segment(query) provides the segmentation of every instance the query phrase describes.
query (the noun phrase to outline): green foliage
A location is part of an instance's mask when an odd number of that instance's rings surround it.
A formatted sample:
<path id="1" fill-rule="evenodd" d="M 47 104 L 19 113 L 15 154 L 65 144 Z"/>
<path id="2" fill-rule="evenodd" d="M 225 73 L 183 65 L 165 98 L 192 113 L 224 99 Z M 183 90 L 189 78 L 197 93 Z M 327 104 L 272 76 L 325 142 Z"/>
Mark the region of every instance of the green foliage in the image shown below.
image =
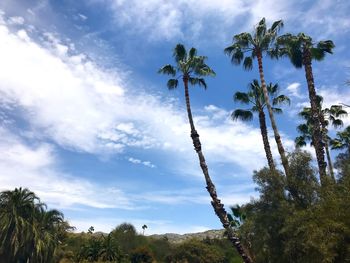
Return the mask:
<path id="1" fill-rule="evenodd" d="M 168 64 L 159 69 L 158 73 L 174 76 L 179 75 L 176 79 L 173 78 L 168 80 L 167 85 L 168 89 L 173 89 L 177 88 L 178 84 L 178 79 L 181 78 L 185 79 L 192 85 L 198 85 L 206 89 L 207 87 L 206 83 L 203 76 L 215 76 L 215 72 L 204 62 L 208 58 L 204 56 L 197 56 L 197 50 L 192 47 L 188 54 L 185 47 L 181 44 L 177 44 L 173 51 L 173 56 L 175 60 L 176 64 L 175 66 Z"/>
<path id="2" fill-rule="evenodd" d="M 194 239 L 181 244 L 175 248 L 175 250 L 173 254 L 167 257 L 166 262 L 173 263 L 185 263 L 189 262 L 194 263 L 222 263 L 226 262 L 224 253 L 221 251 L 216 249 L 212 246 L 200 241 Z"/>
<path id="3" fill-rule="evenodd" d="M 44 262 L 46 263 L 53 262 L 56 257 L 56 251 L 60 242 L 62 242 L 65 236 L 65 232 L 72 228 L 64 220 L 63 214 L 56 210 L 46 210 L 46 205 L 40 202 L 39 198 L 32 192 L 27 189 L 17 188 L 13 191 L 5 191 L 0 193 L 0 258 L 7 262 Z"/>
<path id="4" fill-rule="evenodd" d="M 141 247 L 137 248 L 131 252 L 130 259 L 131 263 L 150 263 L 154 262 L 154 257 L 151 252 L 147 247 Z"/>
<path id="5" fill-rule="evenodd" d="M 350 161 L 347 155 L 337 162 L 340 174 L 340 178 L 335 185 L 330 185 L 327 189 L 321 188 L 316 178 L 316 172 L 312 165 L 312 157 L 307 153 L 299 150 L 289 155 L 290 169 L 290 178 L 286 179 L 272 174 L 270 170 L 264 169 L 254 173 L 254 179 L 258 186 L 260 198 L 242 206 L 242 212 L 247 216 L 239 230 L 243 242 L 257 263 L 264 262 L 308 263 L 313 262 L 350 262 L 350 256 L 350 178 Z"/>

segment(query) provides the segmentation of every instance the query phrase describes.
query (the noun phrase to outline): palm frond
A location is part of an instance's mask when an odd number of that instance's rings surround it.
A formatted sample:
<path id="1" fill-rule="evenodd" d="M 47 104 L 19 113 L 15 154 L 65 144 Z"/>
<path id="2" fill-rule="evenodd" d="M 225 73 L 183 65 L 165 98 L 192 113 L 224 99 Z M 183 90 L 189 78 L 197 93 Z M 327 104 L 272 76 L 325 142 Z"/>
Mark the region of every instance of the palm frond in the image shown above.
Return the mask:
<path id="1" fill-rule="evenodd" d="M 326 41 L 321 41 L 317 44 L 317 48 L 323 50 L 323 52 L 329 53 L 331 54 L 333 53 L 332 50 L 335 46 L 333 42 L 330 40 L 324 40 Z"/>
<path id="2" fill-rule="evenodd" d="M 231 115 L 231 117 L 234 121 L 239 119 L 240 120 L 244 121 L 248 121 L 252 120 L 253 116 L 253 113 L 250 111 L 248 110 L 238 109 L 234 111 Z"/>
<path id="3" fill-rule="evenodd" d="M 282 109 L 274 107 L 272 107 L 272 111 L 277 114 L 279 114 L 283 113 Z"/>
<path id="4" fill-rule="evenodd" d="M 234 101 L 237 101 L 245 104 L 249 104 L 250 102 L 250 100 L 248 94 L 243 92 L 236 92 L 233 97 Z"/>
<path id="5" fill-rule="evenodd" d="M 170 75 L 175 76 L 176 74 L 176 70 L 172 65 L 168 64 L 164 66 L 158 70 L 158 73 Z"/>
<path id="6" fill-rule="evenodd" d="M 285 95 L 280 95 L 277 97 L 273 98 L 273 105 L 286 104 L 290 105 L 290 101 L 289 97 L 288 97 Z"/>
<path id="7" fill-rule="evenodd" d="M 237 44 L 234 44 L 224 49 L 225 54 L 229 55 L 231 58 L 231 63 L 237 65 L 239 65 L 243 59 L 244 58 L 244 54 L 242 50 Z"/>
<path id="8" fill-rule="evenodd" d="M 197 51 L 196 48 L 192 47 L 189 52 L 189 57 L 190 59 L 196 56 L 197 55 Z"/>
<path id="9" fill-rule="evenodd" d="M 173 89 L 177 88 L 178 84 L 178 80 L 176 79 L 169 79 L 167 83 L 167 86 L 169 90 L 173 90 Z"/>
<path id="10" fill-rule="evenodd" d="M 244 62 L 243 60 L 243 65 L 244 69 L 249 70 L 251 70 L 253 67 L 253 61 L 251 57 L 245 57 Z"/>
<path id="11" fill-rule="evenodd" d="M 306 146 L 306 141 L 304 136 L 298 136 L 297 138 L 296 136 L 295 143 L 296 147 L 302 147 Z"/>
<path id="12" fill-rule="evenodd" d="M 173 54 L 173 55 L 175 59 L 176 62 L 182 61 L 186 59 L 187 55 L 186 49 L 185 49 L 184 45 L 179 43 L 179 45 L 178 43 L 174 49 Z"/>
<path id="13" fill-rule="evenodd" d="M 204 79 L 205 78 L 195 78 L 191 77 L 190 76 L 189 81 L 191 84 L 192 85 L 198 85 L 204 88 L 205 90 L 207 87 L 206 83 Z"/>
<path id="14" fill-rule="evenodd" d="M 279 21 L 275 21 L 272 25 L 270 29 L 268 30 L 269 34 L 271 32 L 272 34 L 272 32 L 276 34 L 277 33 L 278 33 L 280 29 L 284 26 L 283 20 L 277 20 Z"/>

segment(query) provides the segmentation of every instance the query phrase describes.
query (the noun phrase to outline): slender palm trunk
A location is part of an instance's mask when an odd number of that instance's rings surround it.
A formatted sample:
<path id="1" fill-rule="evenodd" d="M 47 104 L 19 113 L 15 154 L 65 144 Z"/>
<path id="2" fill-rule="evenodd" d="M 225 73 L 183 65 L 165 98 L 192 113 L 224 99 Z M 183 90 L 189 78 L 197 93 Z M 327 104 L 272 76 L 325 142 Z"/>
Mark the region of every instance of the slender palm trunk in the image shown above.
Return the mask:
<path id="1" fill-rule="evenodd" d="M 288 161 L 281 139 L 276 123 L 272 109 L 269 99 L 268 93 L 264 76 L 262 60 L 262 56 L 261 52 L 258 52 L 257 56 L 258 60 L 259 71 L 261 83 L 263 91 L 265 101 L 268 111 L 271 123 L 272 129 L 273 127 L 274 135 L 275 139 L 279 153 L 281 157 L 282 165 L 284 169 L 286 177 L 289 177 L 289 166 Z"/>
<path id="2" fill-rule="evenodd" d="M 311 53 L 309 48 L 305 47 L 303 53 L 303 61 L 307 83 L 310 103 L 311 105 L 311 122 L 313 129 L 312 139 L 316 154 L 317 161 L 319 169 L 320 177 L 321 184 L 324 185 L 327 177 L 326 170 L 327 163 L 325 162 L 324 155 L 325 155 L 321 129 L 321 120 L 319 112 L 316 93 L 314 85 L 314 80 L 312 70 Z"/>
<path id="3" fill-rule="evenodd" d="M 261 133 L 264 147 L 265 152 L 269 167 L 271 171 L 275 171 L 275 165 L 274 163 L 268 138 L 268 134 L 266 124 L 265 114 L 263 110 L 260 110 L 259 113 L 259 120 Z"/>
<path id="4" fill-rule="evenodd" d="M 325 145 L 325 149 L 327 158 L 328 165 L 328 169 L 330 174 L 333 181 L 335 181 L 334 171 L 329 149 L 329 143 L 327 138 L 326 137 L 324 141 Z"/>
<path id="5" fill-rule="evenodd" d="M 328 165 L 328 169 L 332 180 L 335 182 L 335 178 L 334 173 L 333 166 L 330 154 L 329 147 L 329 143 L 327 135 L 328 131 L 326 127 L 327 126 L 326 123 L 324 116 L 320 108 L 319 115 L 321 119 L 322 132 L 323 140 L 325 148 L 327 160 Z"/>
<path id="6" fill-rule="evenodd" d="M 218 199 L 215 187 L 209 175 L 208 169 L 201 147 L 201 143 L 199 139 L 199 135 L 195 128 L 191 111 L 189 94 L 188 87 L 188 77 L 184 76 L 183 79 L 185 90 L 186 107 L 187 109 L 188 117 L 191 129 L 191 136 L 193 143 L 195 151 L 197 152 L 200 164 L 206 183 L 206 188 L 210 195 L 212 199 L 211 203 L 217 216 L 218 216 L 223 226 L 227 232 L 228 238 L 236 249 L 242 258 L 245 263 L 252 263 L 253 261 L 245 251 L 239 239 L 234 232 L 230 225 L 224 205 L 220 203 L 222 202 Z"/>

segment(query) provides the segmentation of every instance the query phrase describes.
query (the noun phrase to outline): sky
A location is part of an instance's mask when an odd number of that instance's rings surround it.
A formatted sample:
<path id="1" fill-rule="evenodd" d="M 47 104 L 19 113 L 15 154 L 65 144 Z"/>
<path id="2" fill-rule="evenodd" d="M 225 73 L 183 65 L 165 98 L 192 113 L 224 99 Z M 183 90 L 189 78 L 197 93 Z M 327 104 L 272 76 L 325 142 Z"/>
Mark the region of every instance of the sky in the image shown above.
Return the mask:
<path id="1" fill-rule="evenodd" d="M 0 190 L 12 190 L 17 187 L 30 188 L 51 208 L 59 209 L 78 231 L 86 231 L 92 225 L 96 231 L 110 232 L 116 225 L 126 222 L 132 223 L 140 233 L 144 224 L 148 226 L 145 234 L 184 233 L 221 228 L 220 222 L 214 214 L 190 136 L 182 84 L 176 90 L 168 91 L 166 87 L 167 77 L 156 73 L 163 64 L 173 63 L 172 51 L 177 43 L 183 43 L 187 48 L 196 47 L 199 55 L 208 56 L 207 64 L 216 71 L 216 77 L 207 79 L 208 90 L 197 87 L 190 87 L 191 104 L 196 126 L 201 139 L 210 174 L 216 186 L 219 197 L 227 208 L 232 205 L 245 203 L 258 197 L 252 177 L 254 171 L 267 165 L 257 118 L 250 122 L 232 121 L 230 115 L 234 109 L 246 107 L 232 101 L 234 91 L 245 91 L 248 83 L 259 76 L 255 63 L 252 71 L 244 71 L 242 67 L 231 64 L 223 49 L 231 44 L 233 35 L 243 32 L 251 32 L 261 18 L 265 16 L 269 27 L 274 20 L 284 19 L 284 27 L 280 33 L 307 33 L 316 41 L 332 39 L 336 46 L 333 55 L 328 55 L 323 62 L 313 62 L 316 90 L 323 96 L 325 106 L 342 103 L 350 104 L 350 87 L 344 83 L 350 78 L 349 34 L 350 30 L 350 2 L 346 0 L 297 0 L 283 1 L 261 0 L 224 0 L 220 1 L 202 0 L 173 1 L 159 0 L 138 1 L 112 0 L 59 1 L 49 0 L 1 0 L 0 8 Z M 295 69 L 287 59 L 273 60 L 264 57 L 266 82 L 279 83 L 280 93 L 290 96 L 291 105 L 283 107 L 284 113 L 276 117 L 284 145 L 288 151 L 293 151 L 296 126 L 302 121 L 296 114 L 308 104 L 305 76 L 302 69 Z M 270 141 L 275 160 L 279 163 L 278 152 L 269 128 Z M 345 125 L 350 125 L 350 118 L 345 118 Z"/>

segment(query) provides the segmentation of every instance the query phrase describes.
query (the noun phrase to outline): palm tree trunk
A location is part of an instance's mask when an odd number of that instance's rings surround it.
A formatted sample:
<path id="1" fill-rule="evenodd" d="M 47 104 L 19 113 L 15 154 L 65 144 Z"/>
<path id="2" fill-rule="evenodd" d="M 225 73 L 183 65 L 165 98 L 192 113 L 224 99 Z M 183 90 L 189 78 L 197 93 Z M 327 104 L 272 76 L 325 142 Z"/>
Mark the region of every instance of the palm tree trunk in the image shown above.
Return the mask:
<path id="1" fill-rule="evenodd" d="M 286 156 L 285 152 L 278 129 L 276 123 L 272 109 L 269 99 L 268 92 L 266 87 L 266 83 L 264 77 L 263 67 L 262 62 L 262 56 L 261 52 L 258 52 L 257 56 L 258 60 L 259 71 L 261 83 L 264 95 L 265 102 L 267 107 L 271 123 L 272 129 L 273 127 L 274 135 L 275 139 L 279 153 L 281 157 L 282 165 L 284 169 L 287 178 L 288 176 L 289 178 L 289 167 L 288 160 Z"/>
<path id="2" fill-rule="evenodd" d="M 187 109 L 188 117 L 191 129 L 191 136 L 193 143 L 195 151 L 197 152 L 200 164 L 206 183 L 206 188 L 210 195 L 212 199 L 211 203 L 217 216 L 218 216 L 223 226 L 227 232 L 228 238 L 236 249 L 242 258 L 245 263 L 252 263 L 253 261 L 245 251 L 239 239 L 234 232 L 230 225 L 224 205 L 220 203 L 222 202 L 218 199 L 215 187 L 209 175 L 208 168 L 204 156 L 202 152 L 200 139 L 198 134 L 195 128 L 191 111 L 189 94 L 188 85 L 188 77 L 184 76 L 183 79 L 185 90 L 186 107 Z"/>
<path id="3" fill-rule="evenodd" d="M 327 156 L 328 167 L 332 180 L 335 181 L 334 170 L 333 171 L 333 166 L 330 154 L 329 147 L 328 139 L 326 137 L 324 142 L 325 144 L 326 157 Z"/>
<path id="4" fill-rule="evenodd" d="M 261 133 L 264 147 L 265 152 L 269 167 L 271 171 L 275 171 L 275 165 L 274 163 L 268 138 L 268 134 L 266 124 L 265 114 L 263 110 L 259 111 L 259 120 Z"/>
<path id="5" fill-rule="evenodd" d="M 313 144 L 315 149 L 317 161 L 319 169 L 321 185 L 324 185 L 327 177 L 326 170 L 327 163 L 325 162 L 324 155 L 325 155 L 321 129 L 321 120 L 319 112 L 316 93 L 314 85 L 314 80 L 312 70 L 311 53 L 309 48 L 305 47 L 303 54 L 303 61 L 307 83 L 310 103 L 311 105 L 311 123 L 313 127 L 313 132 L 312 136 Z"/>
<path id="6" fill-rule="evenodd" d="M 329 143 L 327 135 L 328 131 L 326 126 L 327 126 L 324 116 L 320 108 L 319 115 L 321 119 L 322 132 L 321 130 L 321 132 L 323 136 L 323 140 L 325 148 L 327 160 L 328 165 L 328 169 L 332 180 L 335 182 L 335 178 L 334 173 L 333 166 L 330 154 L 329 147 Z"/>

